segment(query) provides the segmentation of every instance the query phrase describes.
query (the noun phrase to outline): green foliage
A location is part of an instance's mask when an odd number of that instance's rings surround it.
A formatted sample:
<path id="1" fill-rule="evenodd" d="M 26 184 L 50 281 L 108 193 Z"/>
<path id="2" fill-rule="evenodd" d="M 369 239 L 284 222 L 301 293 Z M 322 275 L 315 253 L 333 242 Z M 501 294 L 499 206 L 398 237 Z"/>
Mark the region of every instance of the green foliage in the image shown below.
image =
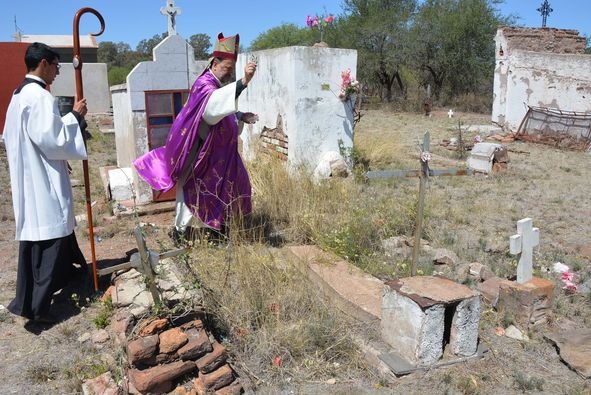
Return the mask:
<path id="1" fill-rule="evenodd" d="M 422 74 L 421 82 L 424 87 L 431 83 L 435 97 L 439 98 L 446 89 L 451 96 L 464 93 L 490 91 L 494 64 L 494 35 L 498 26 L 511 22 L 499 16 L 493 6 L 494 2 L 490 0 L 426 0 L 420 7 L 413 26 L 411 42 L 413 62 Z"/>
<path id="2" fill-rule="evenodd" d="M 353 40 L 350 44 L 359 51 L 358 68 L 359 72 L 358 79 L 371 89 L 372 85 L 374 90 L 383 100 L 393 101 L 395 86 L 402 97 L 406 94 L 406 86 L 401 76 L 401 70 L 405 65 L 409 49 L 408 42 L 411 18 L 416 8 L 416 0 L 344 0 L 344 9 L 350 14 L 346 22 L 336 25 L 343 28 L 349 37 Z"/>
<path id="3" fill-rule="evenodd" d="M 339 153 L 343 157 L 349 168 L 351 168 L 356 179 L 363 179 L 364 175 L 369 169 L 369 160 L 363 152 L 355 147 L 345 147 L 342 139 L 338 140 Z"/>
<path id="4" fill-rule="evenodd" d="M 166 31 L 160 35 L 156 34 L 152 38 L 148 39 L 144 39 L 140 41 L 136 47 L 136 51 L 142 55 L 147 56 L 151 58 L 153 49 L 163 40 L 169 35 Z"/>
<path id="5" fill-rule="evenodd" d="M 93 321 L 95 325 L 98 329 L 103 329 L 109 325 L 111 317 L 114 311 L 114 307 L 112 303 L 112 299 L 109 297 L 104 301 L 99 303 L 99 310 L 96 317 Z"/>
<path id="6" fill-rule="evenodd" d="M 285 23 L 281 25 L 270 29 L 260 34 L 252 42 L 250 48 L 251 51 L 291 46 L 305 46 L 313 44 L 314 40 L 314 32 L 308 28 L 300 28 L 294 24 L 290 23 Z"/>
<path id="7" fill-rule="evenodd" d="M 112 67 L 108 72 L 108 80 L 109 86 L 111 86 L 125 83 L 126 82 L 126 78 L 129 73 L 131 70 L 131 68 L 119 67 Z"/>
<path id="8" fill-rule="evenodd" d="M 200 33 L 190 36 L 189 42 L 194 50 L 194 55 L 196 60 L 207 60 L 210 55 L 211 42 L 211 38 L 208 34 Z"/>

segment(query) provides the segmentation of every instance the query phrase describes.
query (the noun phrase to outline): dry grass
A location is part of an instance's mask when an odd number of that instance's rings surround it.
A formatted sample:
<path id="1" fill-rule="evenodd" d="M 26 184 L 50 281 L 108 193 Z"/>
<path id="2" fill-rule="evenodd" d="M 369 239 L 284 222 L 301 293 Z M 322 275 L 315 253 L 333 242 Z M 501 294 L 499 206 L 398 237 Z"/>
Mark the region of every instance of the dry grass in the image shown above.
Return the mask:
<path id="1" fill-rule="evenodd" d="M 360 353 L 356 350 L 350 337 L 354 325 L 321 294 L 321 290 L 311 284 L 299 270 L 277 250 L 270 249 L 260 244 L 232 245 L 224 249 L 206 247 L 195 251 L 189 258 L 190 266 L 204 288 L 205 306 L 217 334 L 227 345 L 241 371 L 248 375 L 255 386 L 282 386 L 290 383 L 329 379 L 335 377 L 342 379 L 359 378 L 367 374 Z"/>
<path id="2" fill-rule="evenodd" d="M 398 235 L 413 235 L 418 185 L 418 179 L 383 180 L 366 183 L 337 178 L 316 185 L 305 176 L 289 176 L 280 164 L 260 159 L 249 168 L 254 194 L 254 214 L 248 243 L 243 237 L 248 232 L 235 232 L 229 248 L 221 250 L 209 247 L 200 248 L 190 257 L 191 264 L 207 290 L 208 308 L 236 359 L 255 383 L 278 385 L 337 377 L 341 379 L 354 375 L 361 363 L 349 337 L 355 326 L 341 317 L 315 286 L 304 280 L 287 257 L 283 257 L 273 248 L 264 245 L 270 234 L 279 235 L 282 243 L 314 243 L 334 252 L 374 275 L 383 278 L 408 275 L 408 262 L 397 262 L 385 257 L 380 245 L 383 239 Z M 590 277 L 589 259 L 579 254 L 580 248 L 589 245 L 588 235 L 591 228 L 591 187 L 585 182 L 591 175 L 588 156 L 580 152 L 567 152 L 540 145 L 528 145 L 516 142 L 508 145 L 511 162 L 503 174 L 432 178 L 428 184 L 424 237 L 435 247 L 444 247 L 455 252 L 463 263 L 478 261 L 486 264 L 501 277 L 515 274 L 516 258 L 508 254 L 508 237 L 516 232 L 516 220 L 530 216 L 541 233 L 541 245 L 535 254 L 535 270 L 539 276 L 549 276 L 543 269 L 560 260 L 576 272 L 581 282 Z M 456 136 L 459 122 L 463 130 L 470 125 L 489 124 L 488 116 L 456 113 L 456 118 L 448 119 L 442 110 L 431 117 L 382 111 L 367 111 L 356 131 L 355 149 L 368 160 L 372 169 L 418 169 L 418 143 L 426 131 L 430 131 L 433 157 L 431 168 L 465 167 L 465 162 L 456 160 L 456 153 L 439 146 L 440 141 Z M 546 364 L 555 357 L 555 350 L 547 347 L 539 333 L 531 350 L 510 347 L 492 359 L 474 364 L 472 369 L 458 367 L 427 374 L 427 379 L 404 388 L 445 389 L 462 393 L 487 393 L 500 385 L 499 377 L 506 375 L 509 379 L 503 391 L 541 390 L 554 391 L 560 388 L 561 382 L 553 378 L 541 379 L 543 371 L 528 368 L 527 360 L 541 353 Z M 570 318 L 579 326 L 591 324 L 591 298 L 579 295 L 567 296 L 558 289 L 551 323 Z M 483 341 L 501 341 L 487 336 L 496 326 L 512 324 L 512 319 L 487 309 L 482 316 Z M 432 268 L 428 259 L 421 257 L 422 273 L 429 274 Z M 573 391 L 586 388 L 584 383 L 571 377 Z M 523 369 L 523 376 L 510 376 L 511 369 Z M 281 368 L 273 364 L 276 357 L 281 358 Z M 474 134 L 466 133 L 463 138 L 470 140 Z"/>

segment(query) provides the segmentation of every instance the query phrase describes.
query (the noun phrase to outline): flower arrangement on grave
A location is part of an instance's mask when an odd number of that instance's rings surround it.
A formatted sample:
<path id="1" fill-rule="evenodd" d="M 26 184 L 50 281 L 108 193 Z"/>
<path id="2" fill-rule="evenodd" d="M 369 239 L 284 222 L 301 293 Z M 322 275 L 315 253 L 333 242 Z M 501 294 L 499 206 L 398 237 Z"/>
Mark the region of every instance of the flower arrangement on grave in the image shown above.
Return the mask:
<path id="1" fill-rule="evenodd" d="M 349 107 L 353 115 L 353 126 L 354 128 L 362 116 L 361 109 L 361 85 L 355 78 L 351 76 L 351 69 L 346 69 L 341 72 L 341 82 L 340 91 L 337 97 Z"/>
<path id="2" fill-rule="evenodd" d="M 360 91 L 360 85 L 358 81 L 351 77 L 351 71 L 352 70 L 348 69 L 341 72 L 341 87 L 340 92 L 338 96 L 340 100 L 345 102 L 351 100 L 353 95 L 357 95 Z"/>
<path id="3" fill-rule="evenodd" d="M 307 15 L 306 22 L 307 26 L 314 30 L 318 30 L 320 33 L 320 42 L 323 42 L 324 33 L 327 26 L 332 23 L 334 19 L 333 15 L 329 15 L 325 17 L 320 16 L 316 15 L 315 16 Z"/>

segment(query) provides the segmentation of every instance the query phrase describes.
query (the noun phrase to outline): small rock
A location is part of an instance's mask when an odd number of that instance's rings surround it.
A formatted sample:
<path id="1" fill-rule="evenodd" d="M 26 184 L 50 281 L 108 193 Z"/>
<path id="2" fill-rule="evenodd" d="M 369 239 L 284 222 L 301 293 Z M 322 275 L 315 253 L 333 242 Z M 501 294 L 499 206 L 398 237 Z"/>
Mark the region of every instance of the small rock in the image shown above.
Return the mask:
<path id="1" fill-rule="evenodd" d="M 487 266 L 483 266 L 480 271 L 480 277 L 482 281 L 485 281 L 491 278 L 495 277 L 495 273 Z"/>
<path id="2" fill-rule="evenodd" d="M 578 292 L 585 295 L 591 294 L 591 278 L 587 280 L 582 284 L 578 287 Z"/>
<path id="3" fill-rule="evenodd" d="M 529 341 L 529 340 L 528 336 L 523 333 L 516 327 L 513 325 L 511 325 L 505 329 L 505 336 L 516 340 L 523 341 Z"/>
<path id="4" fill-rule="evenodd" d="M 480 278 L 480 272 L 484 265 L 478 262 L 473 262 L 469 264 L 469 274 L 476 277 Z"/>
<path id="5" fill-rule="evenodd" d="M 454 265 L 458 260 L 458 259 L 457 255 L 453 252 L 446 249 L 440 248 L 435 251 L 435 256 L 432 261 L 436 264 Z"/>
<path id="6" fill-rule="evenodd" d="M 336 384 L 336 380 L 335 378 L 331 378 L 331 379 L 326 380 L 326 384 L 331 385 L 332 385 Z"/>
<path id="7" fill-rule="evenodd" d="M 110 338 L 108 331 L 104 329 L 99 329 L 101 330 L 95 331 L 92 335 L 92 339 L 93 343 L 97 344 L 101 344 L 107 342 Z"/>
<path id="8" fill-rule="evenodd" d="M 82 391 L 84 395 L 98 394 L 107 395 L 116 395 L 119 393 L 117 384 L 115 382 L 110 372 L 107 372 L 93 379 L 88 380 L 82 384 Z"/>
<path id="9" fill-rule="evenodd" d="M 89 332 L 85 332 L 77 338 L 77 340 L 79 343 L 83 343 L 91 339 L 91 334 Z"/>

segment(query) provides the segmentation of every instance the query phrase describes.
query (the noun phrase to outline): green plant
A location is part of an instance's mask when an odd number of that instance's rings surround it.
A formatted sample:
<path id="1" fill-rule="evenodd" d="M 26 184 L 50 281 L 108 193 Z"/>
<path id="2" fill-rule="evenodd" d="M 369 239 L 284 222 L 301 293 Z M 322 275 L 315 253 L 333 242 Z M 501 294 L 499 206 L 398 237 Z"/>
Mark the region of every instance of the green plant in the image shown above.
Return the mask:
<path id="1" fill-rule="evenodd" d="M 93 321 L 96 327 L 100 329 L 103 329 L 109 325 L 111 317 L 114 311 L 114 308 L 111 297 L 108 297 L 106 300 L 99 302 L 98 311 L 96 316 Z"/>
<path id="2" fill-rule="evenodd" d="M 349 168 L 351 168 L 356 179 L 363 179 L 365 174 L 369 169 L 369 159 L 365 156 L 363 152 L 356 148 L 355 146 L 351 147 L 345 147 L 342 139 L 339 139 L 338 142 L 339 152 L 347 164 Z"/>
<path id="3" fill-rule="evenodd" d="M 522 391 L 524 393 L 528 391 L 536 390 L 539 391 L 543 391 L 544 378 L 530 377 L 525 374 L 521 372 L 517 372 L 513 377 L 514 381 L 514 387 L 518 390 Z"/>

